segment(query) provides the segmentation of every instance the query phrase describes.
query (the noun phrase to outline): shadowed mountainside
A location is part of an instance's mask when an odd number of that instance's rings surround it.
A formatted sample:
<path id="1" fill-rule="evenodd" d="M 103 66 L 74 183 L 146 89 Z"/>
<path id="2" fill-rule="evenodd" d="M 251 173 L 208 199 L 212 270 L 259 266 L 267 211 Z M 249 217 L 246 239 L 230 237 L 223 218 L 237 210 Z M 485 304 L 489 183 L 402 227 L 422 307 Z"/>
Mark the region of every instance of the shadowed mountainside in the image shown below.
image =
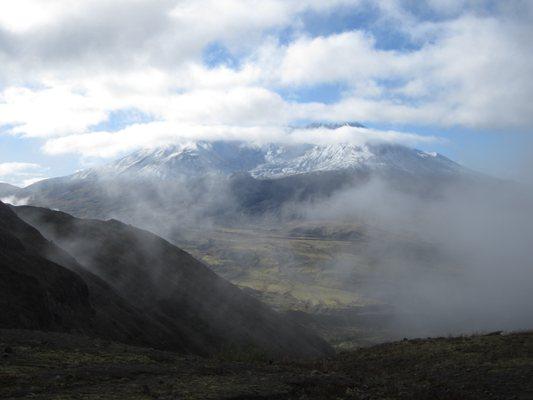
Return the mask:
<path id="1" fill-rule="evenodd" d="M 131 304 L 186 340 L 189 350 L 198 354 L 207 354 L 234 348 L 248 348 L 276 355 L 317 356 L 330 353 L 330 348 L 323 340 L 280 315 L 228 282 L 219 277 L 206 266 L 188 254 L 155 235 L 114 220 L 104 221 L 78 219 L 64 213 L 33 207 L 16 207 L 16 212 L 23 219 L 37 228 L 49 239 L 57 243 L 92 273 L 100 277 Z"/>
<path id="2" fill-rule="evenodd" d="M 77 332 L 137 344 L 167 346 L 178 350 L 179 346 L 169 331 L 130 305 L 99 278 L 84 269 L 75 260 L 62 250 L 44 238 L 37 230 L 20 219 L 8 206 L 0 203 L 0 267 L 1 279 L 0 302 L 3 311 L 0 315 L 0 323 L 2 327 L 35 329 L 56 331 Z"/>

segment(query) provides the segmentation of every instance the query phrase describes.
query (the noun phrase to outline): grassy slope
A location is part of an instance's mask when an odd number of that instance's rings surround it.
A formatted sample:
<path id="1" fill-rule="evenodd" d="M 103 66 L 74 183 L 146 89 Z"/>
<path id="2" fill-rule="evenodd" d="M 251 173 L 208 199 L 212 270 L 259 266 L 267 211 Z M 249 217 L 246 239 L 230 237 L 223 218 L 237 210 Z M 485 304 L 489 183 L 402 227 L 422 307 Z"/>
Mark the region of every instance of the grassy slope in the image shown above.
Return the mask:
<path id="1" fill-rule="evenodd" d="M 225 358 L 207 359 L 180 356 L 171 353 L 126 346 L 121 344 L 68 335 L 2 330 L 0 334 L 0 399 L 32 398 L 46 399 L 308 399 L 532 399 L 533 393 L 533 333 L 403 341 L 340 354 L 334 358 L 309 362 L 291 362 L 273 363 L 247 355 L 244 359 L 232 353 Z"/>

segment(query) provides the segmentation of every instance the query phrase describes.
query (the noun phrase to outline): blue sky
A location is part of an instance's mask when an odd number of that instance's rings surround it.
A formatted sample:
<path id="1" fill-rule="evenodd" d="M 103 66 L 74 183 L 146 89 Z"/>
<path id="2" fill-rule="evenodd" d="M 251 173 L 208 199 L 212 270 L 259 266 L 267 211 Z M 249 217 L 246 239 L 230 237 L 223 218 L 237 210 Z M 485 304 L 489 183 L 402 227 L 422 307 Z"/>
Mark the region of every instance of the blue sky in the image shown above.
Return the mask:
<path id="1" fill-rule="evenodd" d="M 305 121 L 361 121 L 383 139 L 441 153 L 472 168 L 498 176 L 528 181 L 532 145 L 533 87 L 529 74 L 533 69 L 533 56 L 529 38 L 533 36 L 533 4 L 527 1 L 437 0 L 418 1 L 384 0 L 335 0 L 328 2 L 313 0 L 265 0 L 259 3 L 248 0 L 128 0 L 108 1 L 25 0 L 0 3 L 0 181 L 23 185 L 42 178 L 69 174 L 79 169 L 101 164 L 143 147 L 193 139 L 291 140 L 284 128 Z M 354 128 L 353 141 L 359 141 L 368 134 Z"/>

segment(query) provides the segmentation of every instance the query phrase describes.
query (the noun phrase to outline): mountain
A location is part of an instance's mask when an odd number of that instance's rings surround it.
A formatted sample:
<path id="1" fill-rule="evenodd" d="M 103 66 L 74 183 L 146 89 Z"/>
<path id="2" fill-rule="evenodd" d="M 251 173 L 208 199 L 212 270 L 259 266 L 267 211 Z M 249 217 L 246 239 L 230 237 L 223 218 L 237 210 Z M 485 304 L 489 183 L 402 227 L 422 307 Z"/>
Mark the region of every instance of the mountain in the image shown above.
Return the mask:
<path id="1" fill-rule="evenodd" d="M 175 349 L 179 347 L 169 331 L 165 338 L 165 328 L 148 317 L 144 316 L 110 288 L 106 283 L 80 266 L 75 259 L 42 236 L 39 231 L 20 219 L 8 206 L 0 202 L 0 292 L 0 304 L 3 310 L 0 314 L 0 327 L 5 328 L 16 328 L 83 333 L 89 335 L 136 344 L 159 346 L 164 345 Z"/>
<path id="2" fill-rule="evenodd" d="M 348 187 L 355 187 L 375 178 L 383 180 L 398 190 L 433 197 L 438 196 L 448 185 L 479 180 L 480 176 L 443 156 L 399 145 L 383 144 L 332 144 L 328 145 L 271 143 L 259 145 L 237 141 L 197 141 L 191 143 L 141 150 L 106 165 L 81 171 L 69 176 L 43 180 L 18 191 L 15 196 L 28 204 L 61 210 L 80 217 L 97 218 L 114 218 L 146 227 L 152 227 L 145 220 L 146 210 L 153 210 L 165 220 L 171 215 L 187 224 L 203 224 L 208 219 L 219 221 L 233 220 L 241 215 L 280 214 L 287 204 L 318 201 Z"/>
<path id="3" fill-rule="evenodd" d="M 309 173 L 332 171 L 400 171 L 420 175 L 432 174 L 439 175 L 460 174 L 464 168 L 445 157 L 435 153 L 428 153 L 398 145 L 373 144 L 375 145 L 334 144 L 332 145 L 309 145 L 300 147 L 300 152 L 291 151 L 291 157 L 286 157 L 288 150 L 284 147 L 275 146 L 270 148 L 267 154 L 267 162 L 250 171 L 251 175 L 257 178 L 276 178 Z"/>
<path id="4" fill-rule="evenodd" d="M 318 356 L 330 353 L 328 345 L 312 333 L 278 314 L 210 271 L 207 267 L 187 254 L 154 235 L 114 221 L 87 221 L 75 219 L 67 214 L 29 207 L 11 208 L 0 202 L 0 305 L 3 311 L 0 315 L 0 328 L 19 328 L 36 330 L 79 333 L 128 343 L 203 355 L 211 354 L 226 350 L 253 349 L 270 355 Z M 48 241 L 35 226 L 55 241 Z"/>
<path id="5" fill-rule="evenodd" d="M 13 196 L 21 189 L 18 187 L 5 183 L 0 183 L 0 198 L 9 197 L 9 196 Z"/>
<path id="6" fill-rule="evenodd" d="M 359 145 L 346 143 L 322 145 L 305 144 L 287 144 L 273 143 L 262 145 L 256 145 L 238 141 L 198 141 L 186 144 L 164 146 L 153 149 L 143 149 L 102 167 L 86 170 L 73 175 L 70 179 L 108 179 L 120 177 L 135 177 L 154 178 L 166 180 L 173 179 L 183 176 L 196 176 L 209 174 L 226 176 L 236 173 L 247 173 L 258 179 L 270 179 L 317 172 L 366 170 L 373 171 L 404 171 L 409 173 L 442 175 L 459 174 L 467 170 L 444 156 L 436 153 L 429 153 L 399 145 L 383 144 L 367 144 Z"/>
<path id="7" fill-rule="evenodd" d="M 97 276 L 111 286 L 113 290 L 135 308 L 165 327 L 188 352 L 206 355 L 228 350 L 252 350 L 274 355 L 319 356 L 329 353 L 329 347 L 322 339 L 274 311 L 215 274 L 205 265 L 163 239 L 149 232 L 138 229 L 115 220 L 105 221 L 77 219 L 65 213 L 25 206 L 14 208 L 20 217 L 40 230 L 46 237 L 59 245 L 75 258 L 89 272 Z"/>

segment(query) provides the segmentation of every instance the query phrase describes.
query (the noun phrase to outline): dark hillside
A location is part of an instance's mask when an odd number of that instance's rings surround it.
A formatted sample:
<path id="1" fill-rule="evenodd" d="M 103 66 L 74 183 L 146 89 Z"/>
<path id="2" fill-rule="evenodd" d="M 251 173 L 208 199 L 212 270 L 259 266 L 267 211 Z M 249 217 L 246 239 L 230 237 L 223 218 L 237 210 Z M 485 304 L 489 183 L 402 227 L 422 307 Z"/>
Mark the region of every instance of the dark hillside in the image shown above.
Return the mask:
<path id="1" fill-rule="evenodd" d="M 0 203 L 0 273 L 2 277 L 0 281 L 0 304 L 3 310 L 0 314 L 0 326 L 7 328 L 21 328 L 83 333 L 131 343 L 180 349 L 179 343 L 163 326 L 145 317 L 115 292 L 112 288 L 99 278 L 83 269 L 72 257 L 52 243 L 48 241 L 34 228 L 23 221 L 5 204 Z"/>
<path id="2" fill-rule="evenodd" d="M 206 354 L 238 348 L 247 349 L 278 355 L 307 356 L 318 356 L 330 353 L 330 348 L 322 339 L 277 313 L 212 272 L 208 267 L 156 235 L 113 220 L 103 221 L 78 219 L 64 213 L 33 207 L 16 207 L 19 216 L 30 223 L 72 255 L 86 268 L 109 284 L 122 296 L 137 308 L 188 340 L 188 346 L 192 352 Z"/>

